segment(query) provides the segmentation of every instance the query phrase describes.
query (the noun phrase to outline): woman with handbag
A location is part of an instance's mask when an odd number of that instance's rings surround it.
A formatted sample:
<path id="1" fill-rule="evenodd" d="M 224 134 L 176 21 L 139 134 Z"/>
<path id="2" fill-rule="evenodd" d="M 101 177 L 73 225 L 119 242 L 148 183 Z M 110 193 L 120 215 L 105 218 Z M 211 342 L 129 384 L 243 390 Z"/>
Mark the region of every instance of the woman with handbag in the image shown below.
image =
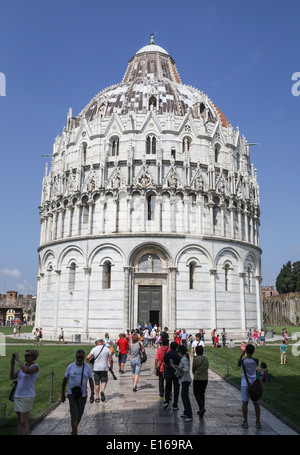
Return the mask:
<path id="1" fill-rule="evenodd" d="M 14 409 L 17 415 L 18 423 L 18 434 L 23 435 L 30 435 L 30 429 L 28 421 L 30 411 L 32 410 L 35 397 L 35 384 L 39 370 L 39 366 L 35 362 L 39 354 L 38 350 L 26 350 L 25 355 L 25 363 L 23 363 L 19 357 L 18 353 L 14 353 L 11 360 L 11 365 L 10 378 L 18 380 L 14 396 Z M 17 361 L 20 368 L 15 373 L 15 362 Z"/>
<path id="2" fill-rule="evenodd" d="M 194 376 L 193 383 L 193 389 L 194 395 L 198 404 L 199 408 L 198 413 L 201 419 L 205 412 L 205 391 L 207 386 L 208 380 L 208 373 L 209 363 L 207 357 L 203 356 L 204 350 L 202 346 L 196 346 L 196 355 L 193 360 L 192 371 Z"/>
<path id="3" fill-rule="evenodd" d="M 138 336 L 139 335 L 135 334 L 132 337 L 132 342 L 130 350 L 131 359 L 130 363 L 132 375 L 133 387 L 133 391 L 136 392 L 137 390 L 137 386 L 139 379 L 141 368 L 141 363 L 140 350 L 145 351 L 143 344 L 138 341 Z"/>
<path id="4" fill-rule="evenodd" d="M 184 411 L 181 415 L 185 422 L 190 422 L 193 420 L 192 415 L 192 410 L 190 401 L 189 396 L 189 387 L 192 381 L 190 373 L 190 358 L 188 352 L 184 346 L 180 345 L 177 350 L 180 358 L 180 362 L 178 366 L 174 364 L 170 359 L 171 366 L 176 370 L 175 375 L 177 376 L 178 380 L 181 385 L 181 397 L 184 407 Z"/>

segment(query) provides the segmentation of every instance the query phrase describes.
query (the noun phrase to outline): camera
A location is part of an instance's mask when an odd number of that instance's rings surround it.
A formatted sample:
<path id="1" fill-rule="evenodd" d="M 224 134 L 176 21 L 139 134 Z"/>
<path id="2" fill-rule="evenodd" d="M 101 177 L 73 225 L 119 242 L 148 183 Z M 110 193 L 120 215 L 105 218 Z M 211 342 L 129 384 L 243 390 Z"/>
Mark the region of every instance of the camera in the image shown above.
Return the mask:
<path id="1" fill-rule="evenodd" d="M 15 361 L 16 357 L 15 354 L 12 354 L 12 359 L 14 359 Z"/>

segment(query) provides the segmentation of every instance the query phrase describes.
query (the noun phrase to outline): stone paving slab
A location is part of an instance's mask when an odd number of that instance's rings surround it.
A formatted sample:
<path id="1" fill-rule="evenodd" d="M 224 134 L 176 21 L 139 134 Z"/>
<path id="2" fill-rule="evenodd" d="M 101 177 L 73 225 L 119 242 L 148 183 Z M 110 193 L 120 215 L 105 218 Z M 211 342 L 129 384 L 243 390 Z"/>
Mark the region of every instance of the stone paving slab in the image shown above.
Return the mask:
<path id="1" fill-rule="evenodd" d="M 299 434 L 266 409 L 261 406 L 261 430 L 255 429 L 255 416 L 253 404 L 249 402 L 249 429 L 245 430 L 241 426 L 242 419 L 240 391 L 226 381 L 212 370 L 209 371 L 209 379 L 206 394 L 206 414 L 201 420 L 197 413 L 198 407 L 190 386 L 190 396 L 193 412 L 193 421 L 186 423 L 180 416 L 183 410 L 181 398 L 179 398 L 179 411 L 173 411 L 171 405 L 167 410 L 163 409 L 163 399 L 158 396 L 158 379 L 153 373 L 156 349 L 147 348 L 148 360 L 142 367 L 137 393 L 132 391 L 132 380 L 129 360 L 125 366 L 125 375 L 120 375 L 115 371 L 118 378 L 116 382 L 110 375 L 105 394 L 106 398 L 104 402 L 90 404 L 88 399 L 79 428 L 79 435 L 86 435 L 189 435 L 295 435 Z M 31 435 L 71 435 L 71 425 L 68 400 L 66 402 L 60 404 L 39 423 L 32 431 Z M 117 368 L 116 360 L 113 365 Z"/>

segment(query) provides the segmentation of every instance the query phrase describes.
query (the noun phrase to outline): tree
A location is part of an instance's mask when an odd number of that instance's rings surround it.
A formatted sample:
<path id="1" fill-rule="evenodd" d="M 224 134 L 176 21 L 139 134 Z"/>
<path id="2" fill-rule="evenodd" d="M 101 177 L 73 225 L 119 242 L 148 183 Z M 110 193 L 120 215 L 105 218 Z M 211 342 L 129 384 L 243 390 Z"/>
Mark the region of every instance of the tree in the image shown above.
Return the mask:
<path id="1" fill-rule="evenodd" d="M 294 262 L 292 265 L 290 260 L 282 268 L 276 280 L 276 288 L 279 294 L 291 293 L 292 292 L 300 291 L 300 261 Z"/>

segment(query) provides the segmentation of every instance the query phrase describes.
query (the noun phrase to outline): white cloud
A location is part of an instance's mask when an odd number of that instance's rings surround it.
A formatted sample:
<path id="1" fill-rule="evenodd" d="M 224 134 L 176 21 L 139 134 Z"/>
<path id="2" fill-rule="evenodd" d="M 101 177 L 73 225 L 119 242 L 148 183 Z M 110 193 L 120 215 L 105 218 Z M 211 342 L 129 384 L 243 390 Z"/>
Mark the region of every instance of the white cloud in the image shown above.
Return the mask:
<path id="1" fill-rule="evenodd" d="M 0 268 L 0 273 L 5 275 L 13 277 L 18 278 L 22 275 L 20 271 L 16 268 L 14 269 L 2 268 L 1 270 Z"/>

